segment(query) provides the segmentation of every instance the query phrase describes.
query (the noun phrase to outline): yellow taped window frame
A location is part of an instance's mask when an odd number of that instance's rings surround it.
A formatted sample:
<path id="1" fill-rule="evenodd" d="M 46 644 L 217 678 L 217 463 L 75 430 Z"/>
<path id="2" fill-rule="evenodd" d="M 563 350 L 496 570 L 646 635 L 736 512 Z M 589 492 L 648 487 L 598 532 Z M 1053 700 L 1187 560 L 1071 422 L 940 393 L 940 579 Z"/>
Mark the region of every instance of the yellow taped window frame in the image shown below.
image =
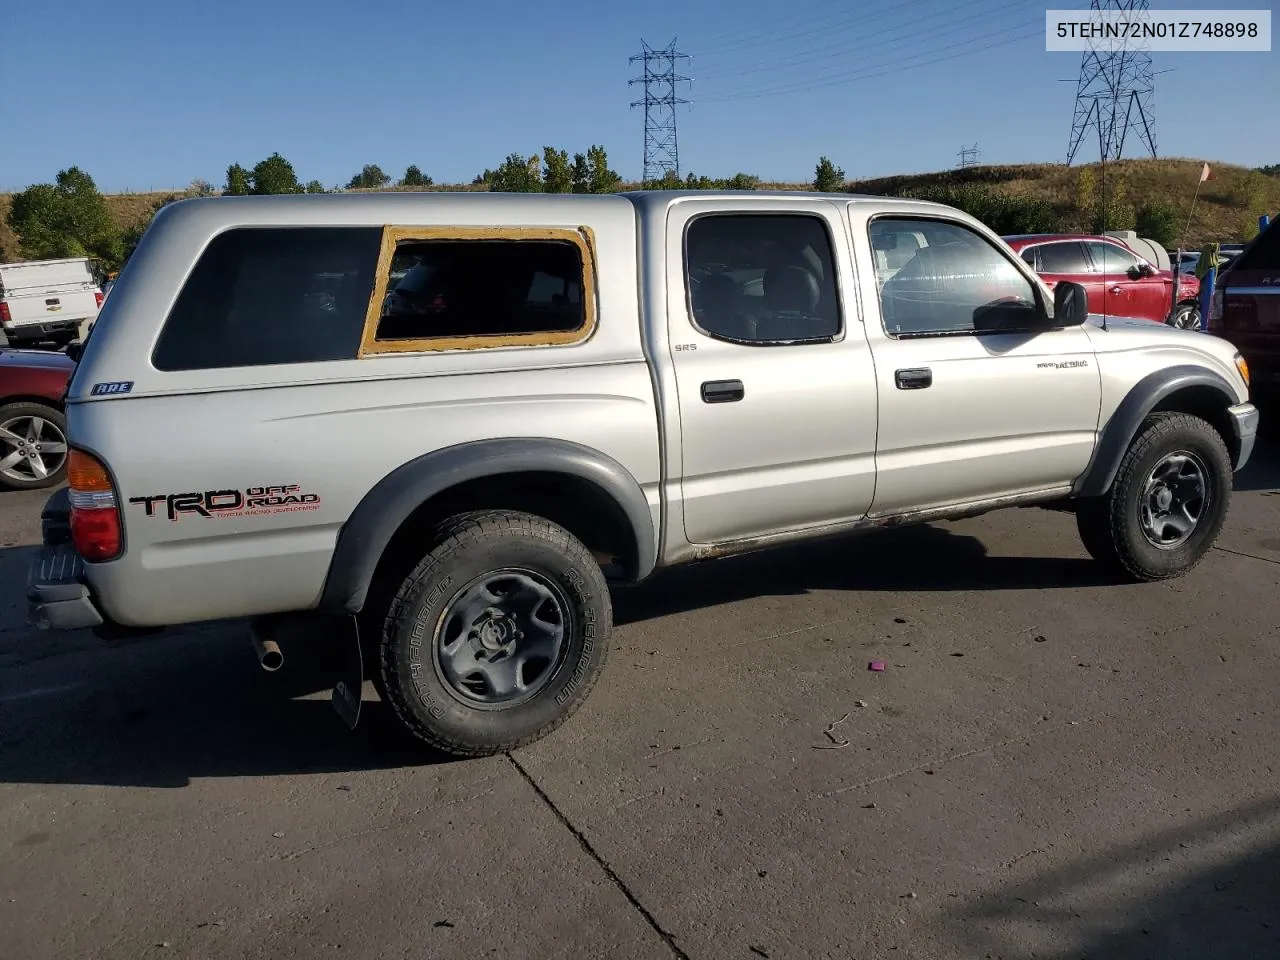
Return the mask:
<path id="1" fill-rule="evenodd" d="M 362 358 L 376 355 L 482 349 L 525 346 L 568 346 L 585 342 L 594 334 L 597 324 L 595 238 L 590 228 L 583 226 L 576 228 L 520 226 L 494 227 L 432 227 L 387 225 L 383 230 L 373 292 L 368 305 L 358 357 Z M 378 340 L 377 334 L 383 303 L 389 287 L 391 263 L 398 244 L 403 242 L 457 241 L 461 240 L 510 241 L 552 241 L 569 242 L 578 248 L 582 265 L 582 298 L 584 323 L 574 330 L 527 333 Z"/>

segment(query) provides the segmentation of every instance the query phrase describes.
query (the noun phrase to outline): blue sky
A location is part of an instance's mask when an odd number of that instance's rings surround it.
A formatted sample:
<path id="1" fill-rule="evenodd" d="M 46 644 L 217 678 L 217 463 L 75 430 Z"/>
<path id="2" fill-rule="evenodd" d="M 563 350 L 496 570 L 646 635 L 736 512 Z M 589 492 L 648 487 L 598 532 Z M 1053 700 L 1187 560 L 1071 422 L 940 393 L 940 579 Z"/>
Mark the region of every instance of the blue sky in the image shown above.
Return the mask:
<path id="1" fill-rule="evenodd" d="M 692 103 L 678 112 L 681 170 L 719 176 L 742 171 L 777 180 L 811 179 L 817 156 L 828 154 L 854 178 L 949 168 L 962 144 L 978 143 L 981 162 L 1063 161 L 1075 91 L 1080 54 L 1044 52 L 1045 8 L 1088 5 L 1017 0 L 654 0 L 609 8 L 598 0 L 491 1 L 481 4 L 388 0 L 363 5 L 322 0 L 226 0 L 217 4 L 10 0 L 0 72 L 5 98 L 0 111 L 0 191 L 51 180 L 58 169 L 77 163 L 107 191 L 173 188 L 199 177 L 221 185 L 228 163 L 252 164 L 278 149 L 303 178 L 337 185 L 372 161 L 397 177 L 412 162 L 441 182 L 467 181 L 511 152 L 534 153 L 548 143 L 575 152 L 601 142 L 623 177 L 639 177 L 642 162 L 643 114 L 627 106 L 641 91 L 627 82 L 640 68 L 627 61 L 644 39 L 658 47 L 676 37 L 692 82 L 679 90 Z M 1155 55 L 1156 99 L 1158 149 L 1162 155 L 1200 157 L 1253 166 L 1280 162 L 1280 126 L 1274 122 L 1274 100 L 1280 88 L 1280 52 Z M 1219 4 L 1173 0 L 1160 8 L 1202 8 Z M 1229 6 L 1270 8 L 1274 3 L 1242 0 Z"/>

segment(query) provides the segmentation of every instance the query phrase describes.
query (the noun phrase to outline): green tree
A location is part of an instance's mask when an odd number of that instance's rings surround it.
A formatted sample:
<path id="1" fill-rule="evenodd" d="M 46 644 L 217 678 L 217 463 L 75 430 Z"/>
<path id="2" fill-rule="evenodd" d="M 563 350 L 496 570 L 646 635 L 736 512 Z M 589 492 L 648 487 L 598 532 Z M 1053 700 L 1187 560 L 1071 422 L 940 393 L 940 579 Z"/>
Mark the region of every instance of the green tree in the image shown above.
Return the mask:
<path id="1" fill-rule="evenodd" d="M 178 195 L 172 195 L 155 201 L 149 213 L 125 229 L 122 234 L 122 253 L 120 261 L 121 267 L 131 257 L 142 237 L 160 210 L 172 203 L 185 197 Z"/>
<path id="2" fill-rule="evenodd" d="M 1127 185 L 1124 180 L 1113 174 L 1101 183 L 1092 223 L 1092 233 L 1099 234 L 1111 231 L 1121 231 L 1134 229 L 1136 217 L 1133 207 L 1127 201 Z"/>
<path id="3" fill-rule="evenodd" d="M 1163 202 L 1157 201 L 1143 205 L 1137 212 L 1134 229 L 1140 237 L 1152 239 L 1168 250 L 1177 243 L 1178 219 L 1177 213 L 1172 206 Z"/>
<path id="4" fill-rule="evenodd" d="M 433 184 L 432 178 L 424 174 L 417 165 L 409 165 L 406 169 L 405 173 L 400 182 L 400 186 L 411 187 L 427 187 Z"/>
<path id="5" fill-rule="evenodd" d="M 74 165 L 58 173 L 54 184 L 36 184 L 14 196 L 7 219 L 8 226 L 18 235 L 22 255 L 35 259 L 89 256 L 98 258 L 109 267 L 117 266 L 121 253 L 121 237 L 111 218 L 104 199 L 90 175 Z"/>
<path id="6" fill-rule="evenodd" d="M 759 178 L 754 175 L 743 173 L 737 173 L 724 184 L 725 188 L 732 190 L 756 190 L 759 184 Z"/>
<path id="7" fill-rule="evenodd" d="M 572 186 L 572 192 L 583 194 L 591 192 L 591 184 L 590 169 L 586 155 L 582 153 L 575 153 L 573 159 L 570 171 Z"/>
<path id="8" fill-rule="evenodd" d="M 313 179 L 306 184 L 304 189 L 307 194 L 323 194 L 329 192 L 319 180 Z"/>
<path id="9" fill-rule="evenodd" d="M 542 178 L 544 191 L 548 193 L 564 193 L 575 192 L 574 170 L 571 166 L 567 152 L 548 146 L 543 150 L 543 169 Z"/>
<path id="10" fill-rule="evenodd" d="M 1095 212 L 1097 203 L 1097 180 L 1095 170 L 1090 167 L 1083 167 L 1078 172 L 1075 183 L 1074 204 L 1075 208 L 1083 217 L 1092 218 Z"/>
<path id="11" fill-rule="evenodd" d="M 224 195 L 235 196 L 241 196 L 250 194 L 252 185 L 250 172 L 238 163 L 234 163 L 228 167 L 226 175 L 226 185 L 224 189 Z"/>
<path id="12" fill-rule="evenodd" d="M 251 177 L 252 184 L 251 193 L 258 195 L 292 194 L 303 193 L 303 188 L 298 180 L 293 166 L 276 151 L 269 157 L 259 162 L 253 169 Z"/>
<path id="13" fill-rule="evenodd" d="M 207 181 L 198 178 L 192 180 L 185 192 L 185 196 L 190 197 L 210 197 L 214 195 L 215 191 L 212 185 Z"/>
<path id="14" fill-rule="evenodd" d="M 362 167 L 361 172 L 352 177 L 347 185 L 347 189 L 370 189 L 383 187 L 391 182 L 391 178 L 377 164 L 367 164 Z"/>
<path id="15" fill-rule="evenodd" d="M 609 167 L 607 153 L 604 147 L 599 145 L 592 145 L 588 150 L 585 158 L 587 175 L 588 192 L 597 194 L 613 192 L 621 182 L 621 176 Z"/>
<path id="16" fill-rule="evenodd" d="M 518 153 L 512 152 L 496 170 L 486 170 L 483 176 L 489 190 L 493 192 L 510 192 L 527 193 L 542 192 L 542 183 L 536 168 L 529 159 Z M 531 158 L 536 162 L 538 157 Z"/>
<path id="17" fill-rule="evenodd" d="M 835 192 L 843 189 L 845 182 L 845 170 L 835 165 L 827 156 L 821 156 L 816 165 L 814 184 L 815 190 L 822 192 Z"/>

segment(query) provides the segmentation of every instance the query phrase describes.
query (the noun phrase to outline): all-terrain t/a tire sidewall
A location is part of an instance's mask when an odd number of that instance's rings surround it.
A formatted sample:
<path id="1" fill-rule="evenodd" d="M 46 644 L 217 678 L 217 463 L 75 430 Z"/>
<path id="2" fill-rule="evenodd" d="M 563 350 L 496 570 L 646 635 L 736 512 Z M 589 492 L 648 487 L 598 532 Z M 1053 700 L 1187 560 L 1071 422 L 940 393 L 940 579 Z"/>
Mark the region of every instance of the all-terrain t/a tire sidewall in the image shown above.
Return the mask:
<path id="1" fill-rule="evenodd" d="M 571 716 L 584 701 L 604 665 L 612 623 L 611 600 L 604 577 L 589 551 L 565 530 L 538 517 L 510 512 L 471 514 L 442 529 L 439 543 L 407 578 L 393 602 L 383 632 L 381 662 L 383 686 L 397 714 L 413 733 L 437 748 L 460 756 L 477 756 L 506 751 L 544 737 Z M 436 667 L 437 628 L 452 599 L 474 579 L 508 567 L 532 570 L 551 581 L 567 603 L 566 643 L 550 680 L 531 699 L 505 708 L 485 709 L 468 704 L 443 681 Z"/>
<path id="2" fill-rule="evenodd" d="M 1230 456 L 1221 437 L 1209 423 L 1193 415 L 1178 413 L 1162 413 L 1149 416 L 1135 438 L 1123 460 L 1115 480 L 1110 507 L 1112 534 L 1118 560 L 1131 575 L 1143 580 L 1159 580 L 1180 576 L 1195 566 L 1210 549 L 1220 533 L 1228 513 L 1232 484 L 1232 470 Z M 1141 528 L 1140 505 L 1147 477 L 1161 460 L 1180 451 L 1193 453 L 1207 469 L 1208 501 L 1191 536 L 1176 548 L 1161 548 L 1149 542 Z"/>

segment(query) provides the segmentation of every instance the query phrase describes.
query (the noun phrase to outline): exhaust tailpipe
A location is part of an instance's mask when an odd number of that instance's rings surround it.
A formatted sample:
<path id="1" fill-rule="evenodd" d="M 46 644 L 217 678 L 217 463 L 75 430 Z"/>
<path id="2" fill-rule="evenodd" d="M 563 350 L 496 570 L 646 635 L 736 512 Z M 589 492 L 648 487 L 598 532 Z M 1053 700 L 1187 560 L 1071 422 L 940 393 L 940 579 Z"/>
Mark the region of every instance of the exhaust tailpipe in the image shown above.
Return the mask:
<path id="1" fill-rule="evenodd" d="M 274 672 L 280 669 L 283 664 L 283 655 L 278 645 L 274 640 L 262 637 L 256 629 L 251 634 L 251 639 L 257 657 L 262 668 L 268 672 Z"/>

